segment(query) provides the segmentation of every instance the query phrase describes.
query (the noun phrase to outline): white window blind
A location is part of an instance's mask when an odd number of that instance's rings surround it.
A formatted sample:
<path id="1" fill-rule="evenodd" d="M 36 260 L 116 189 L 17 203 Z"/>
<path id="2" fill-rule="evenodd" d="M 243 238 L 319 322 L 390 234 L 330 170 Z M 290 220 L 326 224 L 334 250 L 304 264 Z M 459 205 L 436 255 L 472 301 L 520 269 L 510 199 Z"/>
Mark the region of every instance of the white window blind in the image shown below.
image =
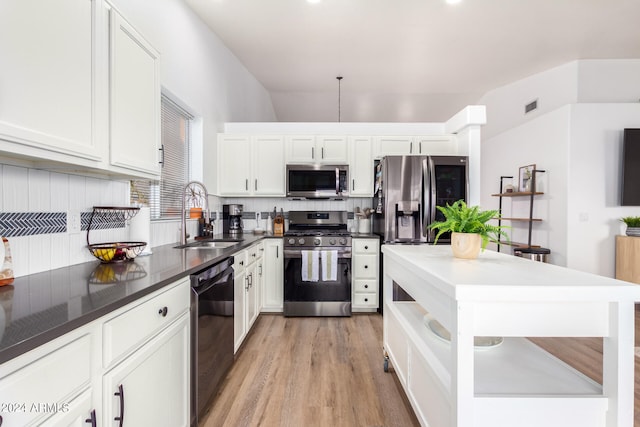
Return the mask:
<path id="1" fill-rule="evenodd" d="M 161 172 L 161 177 L 159 181 L 151 181 L 137 180 L 131 181 L 131 203 L 149 206 L 152 219 L 159 219 L 180 218 L 180 213 L 182 192 L 185 185 L 190 179 L 190 173 L 189 166 L 191 162 L 191 121 L 194 117 L 163 94 L 161 102 L 161 135 L 163 154 L 163 162 Z"/>

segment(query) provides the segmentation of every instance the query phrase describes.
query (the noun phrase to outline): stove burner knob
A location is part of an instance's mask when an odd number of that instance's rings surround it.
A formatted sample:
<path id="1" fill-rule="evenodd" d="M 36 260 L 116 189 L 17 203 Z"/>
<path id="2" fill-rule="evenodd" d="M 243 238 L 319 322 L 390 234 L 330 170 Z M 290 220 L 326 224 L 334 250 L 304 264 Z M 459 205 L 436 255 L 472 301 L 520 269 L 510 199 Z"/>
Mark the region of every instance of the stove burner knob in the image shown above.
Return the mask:
<path id="1" fill-rule="evenodd" d="M 321 239 L 319 238 L 315 238 L 314 241 L 314 245 L 319 246 L 321 243 Z"/>
<path id="2" fill-rule="evenodd" d="M 329 240 L 329 244 L 331 245 L 335 245 L 336 243 L 336 239 L 332 238 Z"/>
<path id="3" fill-rule="evenodd" d="M 305 244 L 305 240 L 304 238 L 300 238 L 298 241 L 299 245 L 303 245 Z"/>
<path id="4" fill-rule="evenodd" d="M 347 239 L 345 238 L 341 238 L 339 242 L 341 246 L 342 245 L 346 245 L 347 241 Z"/>
<path id="5" fill-rule="evenodd" d="M 290 245 L 294 245 L 295 243 L 295 239 L 293 238 L 289 238 L 288 240 L 288 244 Z"/>

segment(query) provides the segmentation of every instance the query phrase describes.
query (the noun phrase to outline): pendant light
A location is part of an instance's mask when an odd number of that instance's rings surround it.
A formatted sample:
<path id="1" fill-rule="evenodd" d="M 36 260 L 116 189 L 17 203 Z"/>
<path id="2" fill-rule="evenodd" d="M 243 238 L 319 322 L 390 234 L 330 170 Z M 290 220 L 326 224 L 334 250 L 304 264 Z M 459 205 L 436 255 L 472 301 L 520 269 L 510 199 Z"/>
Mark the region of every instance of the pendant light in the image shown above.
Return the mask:
<path id="1" fill-rule="evenodd" d="M 341 120 L 341 109 L 340 111 L 341 103 L 341 80 L 344 78 L 341 76 L 336 77 L 336 78 L 338 81 L 338 122 L 342 121 Z"/>

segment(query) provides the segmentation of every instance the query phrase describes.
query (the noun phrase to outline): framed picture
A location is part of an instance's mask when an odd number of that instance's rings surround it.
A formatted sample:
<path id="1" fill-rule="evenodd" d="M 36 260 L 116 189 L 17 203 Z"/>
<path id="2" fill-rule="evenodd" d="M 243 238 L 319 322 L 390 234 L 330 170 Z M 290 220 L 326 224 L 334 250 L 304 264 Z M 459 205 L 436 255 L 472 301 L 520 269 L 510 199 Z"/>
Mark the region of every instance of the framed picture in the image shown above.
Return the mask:
<path id="1" fill-rule="evenodd" d="M 527 192 L 531 191 L 531 180 L 536 167 L 535 163 L 534 165 L 530 165 L 524 166 L 519 168 L 519 181 L 518 192 Z"/>

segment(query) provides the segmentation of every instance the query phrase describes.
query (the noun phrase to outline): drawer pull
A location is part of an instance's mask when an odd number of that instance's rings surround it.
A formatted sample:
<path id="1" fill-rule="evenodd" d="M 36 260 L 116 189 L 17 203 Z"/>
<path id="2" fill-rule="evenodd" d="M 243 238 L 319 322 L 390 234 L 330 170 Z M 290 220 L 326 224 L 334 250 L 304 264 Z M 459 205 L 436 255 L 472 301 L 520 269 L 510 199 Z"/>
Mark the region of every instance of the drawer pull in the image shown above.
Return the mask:
<path id="1" fill-rule="evenodd" d="M 1 426 L 3 422 L 3 418 L 0 414 L 0 426 Z"/>
<path id="2" fill-rule="evenodd" d="M 85 422 L 91 424 L 92 427 L 96 427 L 96 414 L 95 410 L 96 409 L 92 410 L 90 414 L 90 418 L 86 419 Z"/>
<path id="3" fill-rule="evenodd" d="M 366 289 L 368 289 L 369 285 L 368 287 L 368 284 L 365 284 L 364 287 Z"/>
<path id="4" fill-rule="evenodd" d="M 245 262 L 241 261 L 240 260 L 239 265 L 243 266 L 241 265 L 244 265 L 244 263 Z"/>
<path id="5" fill-rule="evenodd" d="M 123 427 L 124 417 L 124 391 L 123 386 L 121 383 L 118 387 L 118 392 L 114 393 L 115 396 L 119 396 L 120 406 L 120 416 L 114 418 L 115 421 L 119 421 L 119 427 Z"/>
<path id="6" fill-rule="evenodd" d="M 364 265 L 364 268 L 367 269 L 368 269 L 368 265 Z"/>
<path id="7" fill-rule="evenodd" d="M 367 302 L 368 302 L 368 298 L 365 298 L 364 301 Z"/>
<path id="8" fill-rule="evenodd" d="M 367 250 L 369 249 L 368 245 L 365 245 L 364 249 Z"/>
<path id="9" fill-rule="evenodd" d="M 162 317 L 166 317 L 168 312 L 168 308 L 166 306 L 160 309 L 159 308 L 158 314 L 162 316 Z"/>

